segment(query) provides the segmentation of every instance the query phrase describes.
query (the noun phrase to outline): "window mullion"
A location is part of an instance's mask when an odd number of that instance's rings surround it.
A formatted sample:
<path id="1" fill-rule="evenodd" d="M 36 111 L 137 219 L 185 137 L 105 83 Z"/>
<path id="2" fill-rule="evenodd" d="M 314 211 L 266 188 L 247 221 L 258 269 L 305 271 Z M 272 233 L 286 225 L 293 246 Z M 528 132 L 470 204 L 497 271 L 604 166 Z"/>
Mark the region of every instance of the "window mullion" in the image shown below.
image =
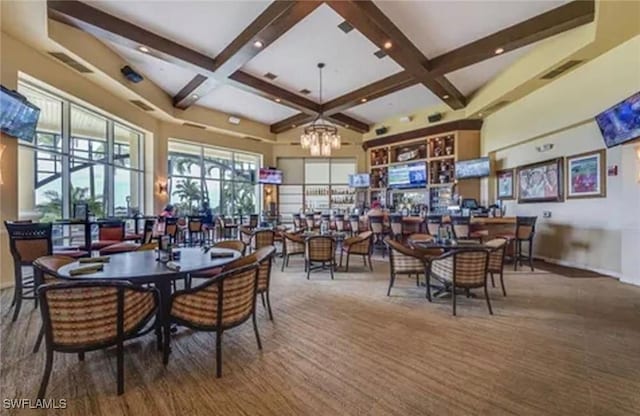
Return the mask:
<path id="1" fill-rule="evenodd" d="M 114 124 L 113 120 L 107 118 L 107 141 L 105 149 L 107 158 L 107 164 L 105 170 L 106 175 L 105 180 L 107 184 L 107 195 L 104 202 L 105 206 L 105 213 L 109 216 L 114 216 L 115 187 L 114 180 L 115 176 L 114 163 Z"/>
<path id="2" fill-rule="evenodd" d="M 70 119 L 70 102 L 62 99 L 62 118 L 61 122 L 62 130 L 62 142 L 61 151 L 62 149 L 61 165 L 62 175 L 61 173 L 62 209 L 62 218 L 71 218 L 71 191 L 70 168 L 70 157 L 69 159 L 71 145 L 70 140 L 71 132 Z"/>

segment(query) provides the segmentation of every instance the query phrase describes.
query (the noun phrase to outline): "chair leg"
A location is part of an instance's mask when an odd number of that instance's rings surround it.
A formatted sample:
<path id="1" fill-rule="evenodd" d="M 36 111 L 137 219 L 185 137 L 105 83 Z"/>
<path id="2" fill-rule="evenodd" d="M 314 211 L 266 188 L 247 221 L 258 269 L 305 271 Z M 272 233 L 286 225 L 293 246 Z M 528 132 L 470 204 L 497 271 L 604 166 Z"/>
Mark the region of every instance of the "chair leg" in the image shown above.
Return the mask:
<path id="1" fill-rule="evenodd" d="M 515 240 L 514 243 L 514 256 L 513 260 L 514 266 L 514 271 L 517 271 L 517 263 L 519 259 L 519 249 L 518 251 L 519 244 L 518 240 Z"/>
<path id="2" fill-rule="evenodd" d="M 282 261 L 281 272 L 283 272 L 285 267 L 285 264 L 287 260 L 288 257 L 289 256 L 285 255 Z"/>
<path id="3" fill-rule="evenodd" d="M 489 272 L 491 279 L 492 287 L 495 288 L 495 283 L 494 276 L 493 272 Z"/>
<path id="4" fill-rule="evenodd" d="M 120 340 L 117 345 L 117 394 L 121 396 L 124 392 L 124 359 L 123 342 L 124 341 Z"/>
<path id="5" fill-rule="evenodd" d="M 22 297 L 23 287 L 21 266 L 17 265 L 15 269 L 15 285 L 14 289 L 15 307 L 14 313 L 12 318 L 12 322 L 16 321 L 20 311 L 22 304 Z"/>
<path id="6" fill-rule="evenodd" d="M 41 327 L 35 344 L 33 349 L 33 353 L 37 353 L 38 352 L 44 336 L 44 325 L 41 325 Z"/>
<path id="7" fill-rule="evenodd" d="M 341 269 L 343 262 L 343 252 L 341 249 L 340 254 L 339 266 Z"/>
<path id="8" fill-rule="evenodd" d="M 395 281 L 395 274 L 391 273 L 390 276 L 390 280 L 388 289 L 387 294 L 387 296 L 391 296 L 390 295 L 391 288 L 392 288 Z"/>
<path id="9" fill-rule="evenodd" d="M 349 265 L 350 253 L 347 253 L 346 260 L 346 270 L 344 271 L 348 272 L 349 270 Z"/>
<path id="10" fill-rule="evenodd" d="M 49 380 L 52 368 L 53 356 L 53 351 L 48 345 L 47 347 L 46 356 L 45 369 L 39 390 L 38 395 L 38 399 L 43 399 L 44 397 Z"/>
<path id="11" fill-rule="evenodd" d="M 455 285 L 452 285 L 451 290 L 452 288 L 452 303 L 453 313 L 452 311 L 453 316 L 456 316 L 456 300 Z"/>
<path id="12" fill-rule="evenodd" d="M 309 279 L 311 264 L 308 260 L 305 260 L 305 266 L 307 274 L 307 280 L 309 280 Z"/>
<path id="13" fill-rule="evenodd" d="M 330 268 L 331 280 L 334 280 L 334 269 L 333 264 L 334 262 L 332 261 L 330 265 Z"/>
<path id="14" fill-rule="evenodd" d="M 528 245 L 529 246 L 528 251 L 528 255 L 529 265 L 531 269 L 532 273 L 534 270 L 532 254 L 532 240 L 529 240 Z"/>
<path id="15" fill-rule="evenodd" d="M 267 310 L 268 310 L 269 318 L 272 322 L 273 320 L 272 311 L 270 303 L 270 299 L 269 292 L 268 290 L 266 293 Z"/>
<path id="16" fill-rule="evenodd" d="M 224 333 L 220 330 L 216 332 L 216 378 L 220 378 L 222 374 L 222 349 L 221 351 L 222 345 L 221 343 L 222 339 L 222 333 Z M 254 316 L 255 318 L 255 313 Z"/>
<path id="17" fill-rule="evenodd" d="M 261 342 L 257 325 L 255 309 L 254 308 L 254 312 L 252 316 L 253 325 L 257 343 L 259 351 L 260 350 L 262 350 L 262 346 Z"/>
<path id="18" fill-rule="evenodd" d="M 260 292 L 262 303 L 264 308 L 266 308 L 266 303 L 264 293 L 263 291 L 261 294 Z"/>
<path id="19" fill-rule="evenodd" d="M 371 271 L 373 271 L 373 267 L 372 263 L 371 256 L 369 253 L 368 257 L 369 265 Z"/>
<path id="20" fill-rule="evenodd" d="M 430 277 L 428 273 L 425 273 L 426 295 L 426 296 L 429 302 L 432 302 L 431 292 L 430 285 Z"/>
<path id="21" fill-rule="evenodd" d="M 503 296 L 507 296 L 505 287 L 504 282 L 503 273 L 501 270 L 500 277 L 500 281 L 503 293 Z"/>
<path id="22" fill-rule="evenodd" d="M 15 304 L 17 299 L 17 291 L 16 287 L 14 287 L 13 298 L 11 304 L 12 308 Z"/>
<path id="23" fill-rule="evenodd" d="M 419 273 L 416 273 L 416 286 L 419 287 Z"/>
<path id="24" fill-rule="evenodd" d="M 364 265 L 365 269 L 367 265 L 366 256 L 364 255 L 362 255 Z"/>
<path id="25" fill-rule="evenodd" d="M 485 281 L 484 291 L 487 304 L 489 311 L 490 314 L 493 315 L 492 309 L 489 297 L 487 286 L 486 282 Z"/>

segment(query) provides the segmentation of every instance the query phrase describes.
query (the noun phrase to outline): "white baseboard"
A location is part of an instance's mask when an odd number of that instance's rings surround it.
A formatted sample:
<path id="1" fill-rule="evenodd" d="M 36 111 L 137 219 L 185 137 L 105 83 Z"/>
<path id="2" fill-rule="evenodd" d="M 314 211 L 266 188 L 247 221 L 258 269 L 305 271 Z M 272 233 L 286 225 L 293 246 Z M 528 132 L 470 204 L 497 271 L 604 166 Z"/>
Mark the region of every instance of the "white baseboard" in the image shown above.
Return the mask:
<path id="1" fill-rule="evenodd" d="M 615 278 L 619 280 L 622 278 L 622 274 L 620 272 L 616 272 L 592 267 L 592 266 L 577 263 L 569 261 L 552 258 L 541 256 L 535 256 L 536 259 L 539 259 L 549 263 L 555 264 L 563 266 L 577 268 L 587 270 L 607 276 Z"/>

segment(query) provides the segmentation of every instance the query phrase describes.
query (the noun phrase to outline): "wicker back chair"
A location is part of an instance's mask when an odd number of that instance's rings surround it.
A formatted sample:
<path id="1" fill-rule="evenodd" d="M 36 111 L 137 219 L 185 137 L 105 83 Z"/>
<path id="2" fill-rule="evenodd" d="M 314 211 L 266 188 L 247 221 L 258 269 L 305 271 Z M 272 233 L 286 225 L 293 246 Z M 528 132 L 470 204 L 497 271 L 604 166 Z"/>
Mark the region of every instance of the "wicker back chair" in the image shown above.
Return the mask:
<path id="1" fill-rule="evenodd" d="M 285 232 L 283 235 L 283 257 L 282 262 L 281 271 L 284 271 L 285 264 L 288 268 L 290 256 L 297 255 L 305 255 L 305 242 L 304 237 L 299 235 Z"/>
<path id="2" fill-rule="evenodd" d="M 495 238 L 484 243 L 490 250 L 488 268 L 488 272 L 491 277 L 492 287 L 495 287 L 494 274 L 499 274 L 503 296 L 506 296 L 506 292 L 503 275 L 504 269 L 505 251 L 506 253 L 507 240 L 503 238 Z"/>
<path id="3" fill-rule="evenodd" d="M 368 217 L 370 230 L 372 231 L 374 238 L 374 249 L 377 245 L 377 247 L 382 249 L 383 258 L 386 250 L 386 246 L 384 243 L 384 237 L 385 233 L 384 226 L 384 219 L 382 215 L 371 215 Z"/>
<path id="4" fill-rule="evenodd" d="M 424 256 L 418 251 L 395 240 L 388 239 L 384 241 L 388 245 L 390 254 L 390 280 L 387 295 L 388 297 L 398 275 L 416 275 L 416 286 L 420 285 L 420 275 L 425 274 L 425 269 L 426 265 Z M 427 291 L 428 299 L 430 300 L 430 292 Z"/>
<path id="5" fill-rule="evenodd" d="M 467 292 L 470 289 L 483 287 L 487 304 L 490 314 L 493 314 L 487 288 L 487 274 L 489 258 L 489 254 L 488 250 L 482 249 L 457 249 L 449 252 L 441 256 L 431 260 L 427 280 L 431 277 L 441 281 L 451 288 L 452 298 L 453 315 L 456 316 L 456 288 L 464 288 Z"/>
<path id="6" fill-rule="evenodd" d="M 231 249 L 239 252 L 243 255 L 244 255 L 246 247 L 245 243 L 243 241 L 237 240 L 223 240 L 216 242 L 213 246 L 213 247 L 218 248 L 222 248 Z"/>
<path id="7" fill-rule="evenodd" d="M 257 250 L 254 254 L 256 261 L 259 265 L 258 272 L 258 286 L 257 291 L 261 296 L 263 307 L 267 308 L 270 320 L 273 320 L 269 294 L 271 274 L 272 261 L 276 251 L 275 246 L 266 246 Z M 266 296 L 266 303 L 265 300 L 265 294 Z"/>
<path id="8" fill-rule="evenodd" d="M 305 268 L 307 272 L 307 279 L 309 279 L 309 275 L 312 270 L 320 269 L 323 270 L 328 268 L 330 271 L 332 280 L 334 279 L 335 257 L 336 242 L 332 237 L 326 236 L 313 236 L 307 238 L 305 242 Z M 319 263 L 321 264 L 313 267 L 313 263 Z"/>
<path id="9" fill-rule="evenodd" d="M 274 231 L 270 230 L 260 230 L 253 233 L 253 245 L 255 250 L 258 250 L 264 247 L 274 246 L 275 235 Z"/>
<path id="10" fill-rule="evenodd" d="M 437 236 L 439 232 L 440 228 L 443 224 L 443 216 L 441 215 L 428 215 L 426 220 L 427 224 L 427 232 L 433 236 Z"/>
<path id="11" fill-rule="evenodd" d="M 256 322 L 255 307 L 258 282 L 258 265 L 254 263 L 243 267 L 232 269 L 221 274 L 215 279 L 210 279 L 199 285 L 188 289 L 177 291 L 171 296 L 169 308 L 169 321 L 197 330 L 216 332 L 216 377 L 222 377 L 222 336 L 224 331 L 239 326 L 252 317 L 254 330 L 259 350 L 262 347 Z M 168 350 L 164 350 L 164 363 L 168 362 Z"/>
<path id="12" fill-rule="evenodd" d="M 116 346 L 117 362 L 117 395 L 124 393 L 124 383 L 123 342 L 137 335 L 156 313 L 159 303 L 158 289 L 135 286 L 126 282 L 86 280 L 74 282 L 68 282 L 43 285 L 38 290 L 45 332 L 46 346 L 46 361 L 45 370 L 38 394 L 39 399 L 44 398 L 53 364 L 53 352 L 79 353 L 80 359 L 84 360 L 84 352 Z"/>
<path id="13" fill-rule="evenodd" d="M 365 267 L 367 266 L 367 259 L 368 259 L 370 270 L 373 271 L 373 265 L 372 267 L 371 257 L 373 249 L 373 233 L 370 231 L 366 231 L 356 236 L 345 239 L 342 244 L 342 248 L 340 252 L 340 257 L 339 266 L 342 267 L 343 253 L 346 253 L 346 272 L 349 272 L 349 260 L 351 255 L 360 255 L 362 256 Z"/>
<path id="14" fill-rule="evenodd" d="M 402 238 L 403 230 L 402 215 L 398 214 L 392 214 L 390 217 L 391 233 L 393 238 L 398 240 Z"/>
<path id="15" fill-rule="evenodd" d="M 467 216 L 452 216 L 451 218 L 454 237 L 459 240 L 475 240 L 482 241 L 484 236 L 488 235 L 488 232 L 478 231 L 472 231 L 471 226 L 471 217 Z"/>
<path id="16" fill-rule="evenodd" d="M 22 268 L 25 266 L 32 266 L 33 262 L 39 257 L 51 255 L 53 251 L 52 240 L 52 226 L 50 223 L 12 222 L 4 221 L 9 235 L 9 245 L 14 264 L 14 291 L 12 304 L 15 308 L 12 321 L 16 320 L 21 309 L 22 304 L 22 300 L 33 300 L 37 303 L 37 298 L 35 294 L 36 287 L 33 278 L 23 278 Z"/>
<path id="17" fill-rule="evenodd" d="M 349 218 L 349 222 L 352 236 L 353 235 L 357 235 L 360 231 L 360 219 L 359 215 L 350 215 Z"/>

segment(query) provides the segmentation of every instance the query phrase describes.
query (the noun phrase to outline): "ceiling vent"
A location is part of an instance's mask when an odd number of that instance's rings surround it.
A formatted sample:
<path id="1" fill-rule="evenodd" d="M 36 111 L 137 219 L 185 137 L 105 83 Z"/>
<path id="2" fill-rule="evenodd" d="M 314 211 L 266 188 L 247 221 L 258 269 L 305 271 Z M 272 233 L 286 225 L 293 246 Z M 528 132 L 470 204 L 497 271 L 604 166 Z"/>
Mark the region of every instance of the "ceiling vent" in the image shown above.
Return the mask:
<path id="1" fill-rule="evenodd" d="M 270 80 L 275 80 L 278 76 L 270 72 L 268 72 L 262 76 Z"/>
<path id="2" fill-rule="evenodd" d="M 485 109 L 484 111 L 487 112 L 492 112 L 501 108 L 505 106 L 510 103 L 510 102 L 506 100 L 502 100 Z"/>
<path id="3" fill-rule="evenodd" d="M 379 59 L 381 59 L 387 56 L 387 55 L 383 50 L 379 50 L 375 52 L 374 51 L 374 55 Z"/>
<path id="4" fill-rule="evenodd" d="M 310 94 L 311 92 L 311 91 L 305 88 L 300 90 L 299 89 L 299 93 L 306 95 Z"/>
<path id="5" fill-rule="evenodd" d="M 93 71 L 83 65 L 66 54 L 58 52 L 49 52 L 49 54 L 63 63 L 79 72 L 84 73 L 93 73 Z"/>
<path id="6" fill-rule="evenodd" d="M 345 21 L 344 21 L 338 25 L 338 28 L 345 33 L 348 33 L 354 29 L 354 28 L 349 22 Z"/>
<path id="7" fill-rule="evenodd" d="M 138 107 L 144 111 L 151 111 L 155 110 L 150 106 L 144 102 L 139 100 L 130 100 L 130 102 Z"/>
<path id="8" fill-rule="evenodd" d="M 206 129 L 206 126 L 201 125 L 187 122 L 184 122 L 183 125 L 184 126 L 196 128 L 201 129 Z"/>
<path id="9" fill-rule="evenodd" d="M 584 62 L 584 60 L 570 60 L 549 72 L 541 77 L 541 79 L 548 80 L 553 79 L 571 69 Z"/>

